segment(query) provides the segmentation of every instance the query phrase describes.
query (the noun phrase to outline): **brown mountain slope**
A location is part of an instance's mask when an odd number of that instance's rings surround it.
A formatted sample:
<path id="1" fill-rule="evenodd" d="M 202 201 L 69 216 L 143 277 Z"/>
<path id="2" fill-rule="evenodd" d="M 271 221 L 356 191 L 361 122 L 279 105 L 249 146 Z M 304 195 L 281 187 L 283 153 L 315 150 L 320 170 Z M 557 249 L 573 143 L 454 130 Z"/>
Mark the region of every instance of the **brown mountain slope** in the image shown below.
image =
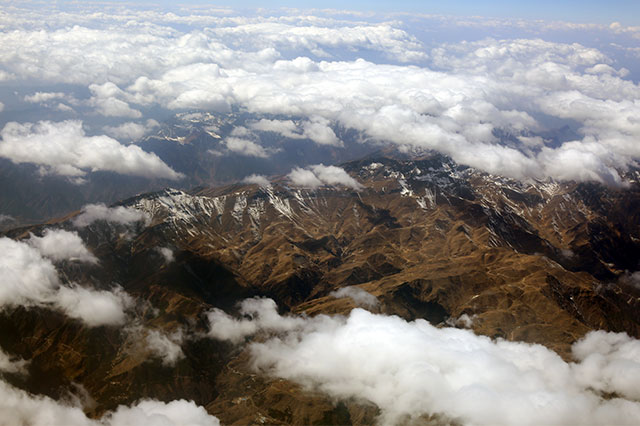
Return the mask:
<path id="1" fill-rule="evenodd" d="M 59 266 L 69 280 L 105 287 L 115 282 L 146 305 L 137 308 L 136 322 L 152 329 L 189 331 L 183 349 L 185 356 L 172 368 L 151 357 L 134 333 L 108 327 L 87 328 L 56 313 L 39 309 L 6 310 L 0 318 L 1 348 L 31 360 L 31 379 L 11 377 L 12 382 L 30 390 L 58 396 L 73 383 L 82 384 L 97 403 L 88 411 L 96 414 L 142 397 L 194 399 L 226 423 L 372 423 L 378 409 L 363 401 L 337 401 L 284 380 L 255 375 L 243 347 L 206 338 L 205 312 L 215 306 L 232 313 L 236 302 L 253 295 L 269 296 L 284 310 L 308 314 L 348 314 L 355 305 L 352 299 L 332 297 L 331 291 L 355 285 L 375 296 L 380 304 L 371 310 L 412 320 L 422 318 L 443 326 L 466 314 L 475 333 L 509 340 L 540 343 L 570 359 L 570 345 L 592 328 L 626 332 L 636 337 L 640 336 L 639 292 L 623 273 L 636 270 L 640 252 L 639 191 L 636 183 L 620 191 L 591 184 L 519 183 L 457 166 L 439 155 L 411 161 L 378 158 L 345 164 L 344 168 L 364 186 L 360 191 L 340 187 L 298 188 L 282 178 L 269 187 L 246 185 L 203 189 L 191 194 L 171 189 L 123 201 L 122 205 L 148 213 L 151 224 L 130 230 L 100 221 L 78 231 L 102 263 L 85 269 L 69 263 Z M 166 265 L 156 250 L 169 245 L 174 251 L 176 260 Z M 74 228 L 68 219 L 46 225 Z M 14 238 L 26 237 L 25 229 L 11 232 Z"/>

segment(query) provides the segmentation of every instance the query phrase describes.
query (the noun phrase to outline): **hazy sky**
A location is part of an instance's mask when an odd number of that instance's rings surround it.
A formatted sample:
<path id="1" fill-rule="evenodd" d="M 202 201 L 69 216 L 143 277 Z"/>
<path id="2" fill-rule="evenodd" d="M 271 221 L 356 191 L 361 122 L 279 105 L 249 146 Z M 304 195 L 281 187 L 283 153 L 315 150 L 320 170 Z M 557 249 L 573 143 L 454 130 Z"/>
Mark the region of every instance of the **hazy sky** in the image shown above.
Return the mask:
<path id="1" fill-rule="evenodd" d="M 191 0 L 175 2 L 165 0 L 155 1 L 122 1 L 110 2 L 111 3 L 147 5 L 158 5 L 164 7 L 178 7 L 185 5 L 234 7 L 234 9 L 255 8 L 275 9 L 280 8 L 317 9 L 332 9 L 381 12 L 383 13 L 406 12 L 463 16 L 475 15 L 489 17 L 533 19 L 558 20 L 573 22 L 609 23 L 617 21 L 627 25 L 640 25 L 640 2 L 635 0 L 613 0 L 609 1 L 589 0 L 554 0 L 540 0 L 533 2 L 506 0 L 479 1 L 471 0 L 460 0 L 446 1 L 424 0 L 366 1 L 362 0 L 342 1 L 338 0 L 306 1 L 285 0 L 271 1 L 250 0 L 209 2 L 202 0 Z M 93 1 L 89 3 L 104 4 L 104 1 Z M 75 2 L 57 2 L 59 3 L 70 4 Z"/>

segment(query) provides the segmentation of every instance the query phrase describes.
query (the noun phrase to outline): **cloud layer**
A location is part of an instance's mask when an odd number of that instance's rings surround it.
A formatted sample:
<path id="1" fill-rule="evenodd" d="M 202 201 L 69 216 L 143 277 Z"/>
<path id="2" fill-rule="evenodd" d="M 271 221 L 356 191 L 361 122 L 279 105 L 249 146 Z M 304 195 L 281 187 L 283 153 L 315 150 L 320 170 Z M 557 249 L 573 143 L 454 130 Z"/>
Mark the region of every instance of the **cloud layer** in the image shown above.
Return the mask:
<path id="1" fill-rule="evenodd" d="M 640 414 L 637 371 L 640 367 L 637 356 L 640 343 L 625 334 L 593 332 L 574 345 L 577 363 L 568 363 L 544 346 L 493 339 L 455 328 L 437 328 L 422 320 L 408 322 L 398 317 L 373 314 L 356 308 L 347 317 L 327 317 L 281 316 L 270 299 L 248 299 L 240 305 L 244 319 L 235 319 L 218 310 L 209 313 L 212 337 L 239 342 L 249 335 L 264 333 L 264 338 L 248 344 L 254 367 L 261 372 L 294 381 L 338 398 L 361 398 L 375 403 L 381 410 L 380 423 L 395 424 L 425 415 L 440 415 L 451 420 L 475 424 L 633 424 Z M 616 395 L 612 398 L 604 398 L 598 391 Z"/>
<path id="2" fill-rule="evenodd" d="M 252 133 L 274 132 L 291 139 L 307 139 L 337 148 L 344 145 L 334 129 L 353 129 L 363 136 L 360 141 L 389 144 L 405 151 L 435 150 L 451 156 L 457 161 L 490 172 L 522 179 L 551 177 L 618 184 L 622 180 L 619 172 L 634 164 L 640 156 L 638 123 L 640 87 L 626 76 L 637 71 L 620 67 L 610 52 L 627 52 L 625 45 L 604 52 L 586 44 L 552 41 L 553 31 L 561 31 L 587 42 L 593 35 L 612 38 L 622 42 L 640 33 L 632 27 L 510 21 L 397 15 L 392 21 L 367 20 L 367 15 L 320 12 L 316 15 L 239 16 L 231 11 L 164 13 L 154 10 L 137 11 L 122 9 L 109 13 L 89 14 L 76 11 L 43 13 L 17 9 L 1 18 L 6 31 L 0 34 L 0 65 L 2 79 L 17 87 L 34 80 L 51 85 L 52 89 L 20 94 L 25 103 L 60 110 L 61 106 L 124 121 L 104 127 L 109 134 L 131 140 L 149 130 L 148 111 L 156 109 L 262 113 L 269 117 L 245 124 Z M 70 176 L 83 176 L 87 170 L 111 170 L 121 173 L 177 179 L 178 175 L 159 160 L 130 146 L 124 147 L 107 137 L 87 137 L 78 121 L 42 122 L 35 124 L 6 124 L 0 153 L 8 159 L 40 163 L 47 171 Z M 469 29 L 499 32 L 509 28 L 510 37 L 475 39 L 471 41 L 434 42 L 430 36 L 417 37 L 411 33 L 423 20 L 436 30 Z M 229 151 L 266 159 L 271 153 L 257 139 L 234 134 L 224 141 Z M 78 96 L 53 87 L 63 83 L 78 88 Z M 554 139 L 554 130 L 569 125 L 568 135 Z M 42 155 L 21 148 L 25 145 L 37 146 Z M 85 152 L 83 145 L 110 146 Z"/>
<path id="3" fill-rule="evenodd" d="M 31 123 L 22 124 L 14 122 L 7 123 L 0 132 L 0 156 L 8 159 L 15 163 L 32 163 L 42 166 L 41 171 L 44 175 L 49 173 L 71 177 L 83 177 L 89 171 L 110 171 L 123 174 L 151 178 L 180 179 L 181 175 L 173 170 L 154 154 L 145 152 L 136 145 L 124 146 L 114 139 L 106 136 L 86 136 L 80 121 L 68 121 L 58 122 L 42 121 L 35 124 Z"/>
<path id="4" fill-rule="evenodd" d="M 80 255 L 84 260 L 93 262 L 95 258 L 76 240 L 77 234 L 62 231 L 50 231 L 41 238 L 31 239 L 26 242 L 20 242 L 4 237 L 0 238 L 0 274 L 3 278 L 3 284 L 0 288 L 0 309 L 17 306 L 34 307 L 48 307 L 60 310 L 70 317 L 79 319 L 89 326 L 112 325 L 124 324 L 126 317 L 125 310 L 132 306 L 133 302 L 130 296 L 119 288 L 109 291 L 88 289 L 73 283 L 66 285 L 60 281 L 57 270 L 51 260 L 44 256 L 52 256 L 55 260 L 72 259 Z M 58 251 L 52 252 L 50 245 L 54 240 L 60 243 L 70 244 L 66 247 L 61 245 Z"/>

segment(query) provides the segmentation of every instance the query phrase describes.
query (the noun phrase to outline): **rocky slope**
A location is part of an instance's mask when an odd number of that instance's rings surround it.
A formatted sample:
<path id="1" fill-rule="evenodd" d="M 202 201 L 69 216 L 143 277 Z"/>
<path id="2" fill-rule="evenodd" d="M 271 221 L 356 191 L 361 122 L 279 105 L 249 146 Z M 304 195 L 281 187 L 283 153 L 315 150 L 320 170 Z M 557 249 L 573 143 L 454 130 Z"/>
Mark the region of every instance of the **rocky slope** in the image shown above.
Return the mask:
<path id="1" fill-rule="evenodd" d="M 214 307 L 233 313 L 237 302 L 255 295 L 272 298 L 283 311 L 314 314 L 346 314 L 357 305 L 353 299 L 333 297 L 332 292 L 345 287 L 361 288 L 379 301 L 371 310 L 412 320 L 421 317 L 437 325 L 469 326 L 474 332 L 495 338 L 543 344 L 570 360 L 570 345 L 593 328 L 625 332 L 640 338 L 639 290 L 633 278 L 640 255 L 640 191 L 638 171 L 627 174 L 628 188 L 615 189 L 593 184 L 545 182 L 517 182 L 456 165 L 443 156 L 435 155 L 412 160 L 379 156 L 343 164 L 344 169 L 363 186 L 362 190 L 325 186 L 314 189 L 301 188 L 282 178 L 265 187 L 239 184 L 220 188 L 201 188 L 191 192 L 169 189 L 124 200 L 119 205 L 145 213 L 150 221 L 132 226 L 98 221 L 84 228 L 74 228 L 71 215 L 36 227 L 11 230 L 7 235 L 20 240 L 49 228 L 76 229 L 101 263 L 82 267 L 70 261 L 58 265 L 66 280 L 106 288 L 116 283 L 141 302 L 135 309 L 135 326 L 169 333 L 185 329 L 187 337 L 181 341 L 184 357 L 171 367 L 151 355 L 134 330 L 104 326 L 91 329 L 54 311 L 38 308 L 6 308 L 0 316 L 0 347 L 30 361 L 29 376 L 7 375 L 5 379 L 29 391 L 60 397 L 81 385 L 94 401 L 84 409 L 95 415 L 141 397 L 193 399 L 226 424 L 269 423 L 303 424 L 370 424 L 379 412 L 375 406 L 362 401 L 335 399 L 285 380 L 254 374 L 244 347 L 207 338 L 206 312 Z M 164 259 L 158 248 L 170 248 L 175 259 Z"/>

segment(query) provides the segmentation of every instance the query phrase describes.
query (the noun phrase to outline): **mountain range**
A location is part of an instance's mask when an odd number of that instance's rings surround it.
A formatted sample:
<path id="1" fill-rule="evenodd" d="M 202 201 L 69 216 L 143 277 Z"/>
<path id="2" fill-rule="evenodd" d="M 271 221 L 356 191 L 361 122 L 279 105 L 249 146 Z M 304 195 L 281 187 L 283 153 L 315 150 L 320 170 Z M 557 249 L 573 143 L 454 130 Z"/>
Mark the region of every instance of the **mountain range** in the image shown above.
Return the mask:
<path id="1" fill-rule="evenodd" d="M 87 263 L 71 258 L 54 261 L 62 286 L 78 286 L 100 291 L 124 291 L 134 302 L 127 304 L 125 326 L 91 326 L 49 305 L 5 306 L 0 313 L 0 348 L 28 362 L 28 374 L 4 374 L 11 386 L 58 399 L 74 395 L 93 418 L 142 398 L 193 400 L 226 424 L 371 424 L 387 410 L 375 398 L 345 396 L 327 391 L 307 377 L 296 379 L 261 367 L 255 342 L 271 342 L 273 334 L 287 333 L 314 318 L 348 317 L 354 308 L 417 325 L 421 319 L 440 329 L 461 328 L 496 341 L 542 344 L 568 363 L 575 359 L 575 342 L 596 329 L 640 337 L 640 281 L 635 274 L 640 256 L 640 171 L 631 169 L 625 176 L 627 187 L 614 188 L 592 183 L 513 180 L 461 166 L 439 153 L 417 156 L 377 152 L 341 164 L 339 178 L 322 177 L 326 169 L 299 168 L 317 177 L 316 181 L 301 181 L 274 169 L 261 171 L 273 175 L 268 181 L 179 189 L 167 188 L 121 200 L 99 215 L 86 208 L 44 223 L 9 229 L 4 236 L 27 243 L 55 231 L 76 232 L 96 261 Z M 144 140 L 156 153 L 189 144 L 195 148 L 216 138 L 211 130 L 186 143 L 180 133 Z M 465 422 L 445 414 L 420 415 L 417 420 L 431 424 Z M 239 177 L 218 168 L 206 170 L 195 165 L 209 179 L 232 180 Z M 273 307 L 250 308 L 246 300 L 274 303 Z M 167 138 L 177 138 L 180 143 L 167 146 Z M 135 213 L 123 220 L 123 212 Z M 603 393 L 603 399 L 617 396 Z"/>

